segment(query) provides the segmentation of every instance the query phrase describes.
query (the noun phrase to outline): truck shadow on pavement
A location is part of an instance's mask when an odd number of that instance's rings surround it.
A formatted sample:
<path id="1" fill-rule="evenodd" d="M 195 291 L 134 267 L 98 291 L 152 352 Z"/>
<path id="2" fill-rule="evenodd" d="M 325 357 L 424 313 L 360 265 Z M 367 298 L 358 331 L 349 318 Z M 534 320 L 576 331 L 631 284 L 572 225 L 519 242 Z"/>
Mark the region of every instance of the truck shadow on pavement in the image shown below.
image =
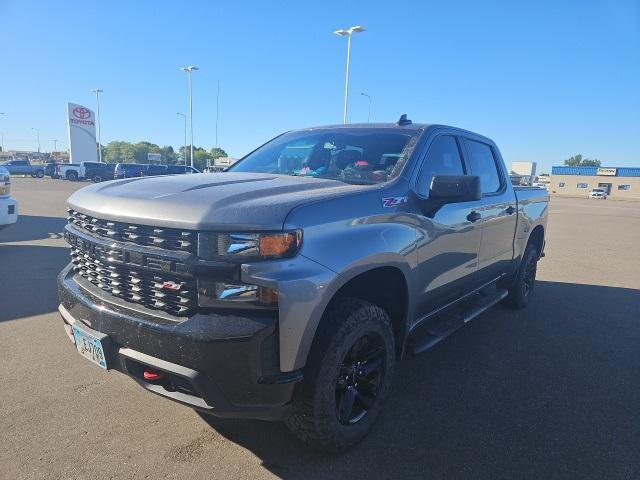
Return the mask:
<path id="1" fill-rule="evenodd" d="M 0 322 L 19 319 L 52 312 L 56 310 L 58 305 L 56 277 L 69 261 L 69 248 L 61 247 L 25 245 L 0 245 L 0 301 Z"/>
<path id="2" fill-rule="evenodd" d="M 59 217 L 52 217 L 25 215 L 20 215 L 16 224 L 0 231 L 0 245 L 7 242 L 17 242 L 38 240 L 45 239 L 59 239 L 63 238 L 62 232 L 67 222 L 65 218 Z"/>
<path id="3" fill-rule="evenodd" d="M 202 414 L 202 418 L 222 436 L 259 456 L 265 469 L 285 479 L 338 478 L 632 478 L 640 469 L 640 437 L 640 417 L 636 412 L 640 401 L 640 290 L 602 286 L 538 281 L 530 306 L 518 312 L 497 306 L 434 348 L 418 357 L 405 359 L 397 366 L 393 389 L 369 438 L 346 454 L 326 456 L 309 450 L 293 439 L 282 423 L 219 419 Z"/>

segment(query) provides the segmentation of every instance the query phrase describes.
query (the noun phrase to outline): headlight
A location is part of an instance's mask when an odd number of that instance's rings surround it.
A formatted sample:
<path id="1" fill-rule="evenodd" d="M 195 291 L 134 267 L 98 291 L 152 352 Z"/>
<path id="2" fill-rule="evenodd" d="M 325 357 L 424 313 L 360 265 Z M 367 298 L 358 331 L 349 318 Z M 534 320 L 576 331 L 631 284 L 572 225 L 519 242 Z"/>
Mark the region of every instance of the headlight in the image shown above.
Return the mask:
<path id="1" fill-rule="evenodd" d="M 228 282 L 206 279 L 198 279 L 198 304 L 202 307 L 229 307 L 234 305 L 241 306 L 252 305 L 266 307 L 277 307 L 278 303 L 278 291 L 272 288 L 238 282 Z"/>
<path id="2" fill-rule="evenodd" d="M 225 233 L 203 232 L 198 235 L 198 256 L 203 259 L 235 262 L 240 263 L 271 259 L 288 258 L 295 256 L 301 247 L 302 241 L 302 230 L 296 230 L 287 232 L 261 233 Z"/>
<path id="3" fill-rule="evenodd" d="M 10 187 L 11 185 L 8 176 L 0 176 L 0 195 L 9 195 L 10 193 Z"/>

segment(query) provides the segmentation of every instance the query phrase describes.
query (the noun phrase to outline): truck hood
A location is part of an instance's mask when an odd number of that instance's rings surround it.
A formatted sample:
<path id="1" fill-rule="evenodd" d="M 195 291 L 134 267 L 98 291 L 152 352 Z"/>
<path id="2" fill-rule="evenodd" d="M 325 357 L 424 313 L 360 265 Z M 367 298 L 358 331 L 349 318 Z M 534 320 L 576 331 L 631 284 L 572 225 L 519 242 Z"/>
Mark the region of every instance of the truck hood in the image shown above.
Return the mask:
<path id="1" fill-rule="evenodd" d="M 326 198 L 372 188 L 371 186 L 351 185 L 334 180 L 254 173 L 228 173 L 199 174 L 153 177 L 119 180 L 95 184 L 81 189 L 68 198 L 69 207 L 92 216 L 109 220 L 147 225 L 189 229 L 214 230 L 281 230 L 288 214 L 294 207 Z"/>

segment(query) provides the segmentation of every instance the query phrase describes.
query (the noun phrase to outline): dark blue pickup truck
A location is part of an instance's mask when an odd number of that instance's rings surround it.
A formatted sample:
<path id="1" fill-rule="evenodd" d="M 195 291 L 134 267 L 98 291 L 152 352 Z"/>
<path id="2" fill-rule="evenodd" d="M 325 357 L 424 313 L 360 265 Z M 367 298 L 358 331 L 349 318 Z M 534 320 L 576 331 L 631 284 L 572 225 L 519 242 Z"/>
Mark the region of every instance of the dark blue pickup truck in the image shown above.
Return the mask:
<path id="1" fill-rule="evenodd" d="M 12 175 L 29 175 L 35 178 L 44 178 L 44 165 L 32 165 L 29 160 L 21 159 L 15 159 L 0 163 L 0 166 L 3 166 Z"/>

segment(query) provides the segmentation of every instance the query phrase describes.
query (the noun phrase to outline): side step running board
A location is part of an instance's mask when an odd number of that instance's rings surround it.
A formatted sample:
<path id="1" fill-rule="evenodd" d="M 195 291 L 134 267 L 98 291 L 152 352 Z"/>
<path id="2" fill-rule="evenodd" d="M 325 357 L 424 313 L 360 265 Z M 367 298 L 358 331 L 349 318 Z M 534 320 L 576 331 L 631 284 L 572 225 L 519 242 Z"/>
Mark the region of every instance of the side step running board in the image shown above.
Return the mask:
<path id="1" fill-rule="evenodd" d="M 443 340 L 465 324 L 478 316 L 499 302 L 507 296 L 508 292 L 506 289 L 499 289 L 490 294 L 478 294 L 462 306 L 455 312 L 441 315 L 423 328 L 419 328 L 410 337 L 408 348 L 411 354 L 416 355 L 424 352 Z M 425 332 L 421 334 L 418 332 Z"/>

